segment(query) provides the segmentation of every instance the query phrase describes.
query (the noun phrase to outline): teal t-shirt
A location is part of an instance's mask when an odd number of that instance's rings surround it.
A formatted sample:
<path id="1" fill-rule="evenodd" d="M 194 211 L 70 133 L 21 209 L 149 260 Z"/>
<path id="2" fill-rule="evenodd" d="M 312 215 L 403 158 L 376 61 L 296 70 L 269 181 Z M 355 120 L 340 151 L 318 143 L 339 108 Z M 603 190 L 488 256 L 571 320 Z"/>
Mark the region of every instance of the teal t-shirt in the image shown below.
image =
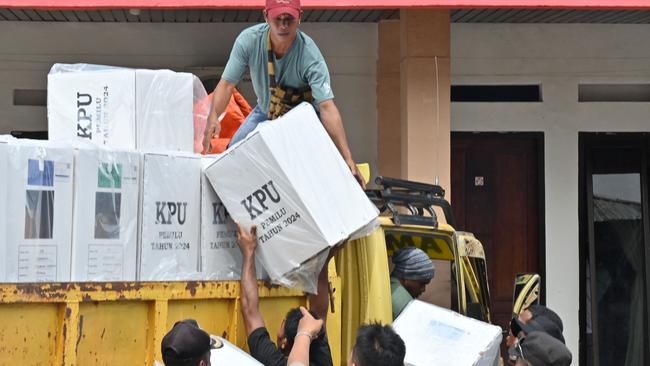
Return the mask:
<path id="1" fill-rule="evenodd" d="M 410 302 L 413 301 L 413 297 L 409 293 L 401 284 L 397 278 L 391 277 L 390 279 L 391 289 L 392 311 L 393 319 L 396 319 L 399 315 Z"/>
<path id="2" fill-rule="evenodd" d="M 295 41 L 283 57 L 275 60 L 276 76 L 277 83 L 283 87 L 304 88 L 308 86 L 312 89 L 313 104 L 318 112 L 318 103 L 335 98 L 331 89 L 329 71 L 322 55 L 314 41 L 298 29 Z M 269 25 L 265 23 L 250 27 L 241 32 L 235 42 L 222 76 L 226 80 L 236 84 L 241 80 L 247 67 L 249 67 L 253 86 L 258 99 L 257 103 L 264 113 L 268 112 L 270 96 L 269 88 L 267 39 L 269 30 Z"/>

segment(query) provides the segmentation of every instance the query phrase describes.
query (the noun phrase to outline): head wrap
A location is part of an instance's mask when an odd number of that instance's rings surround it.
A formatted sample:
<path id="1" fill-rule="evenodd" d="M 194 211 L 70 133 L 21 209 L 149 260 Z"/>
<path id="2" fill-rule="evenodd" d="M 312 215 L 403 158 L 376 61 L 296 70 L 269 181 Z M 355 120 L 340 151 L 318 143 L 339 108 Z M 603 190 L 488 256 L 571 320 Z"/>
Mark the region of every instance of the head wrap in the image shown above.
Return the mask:
<path id="1" fill-rule="evenodd" d="M 394 267 L 392 274 L 392 276 L 399 279 L 421 281 L 430 281 L 434 276 L 435 272 L 435 268 L 431 260 L 425 252 L 420 249 L 413 247 L 406 247 L 398 251 L 393 255 L 392 260 Z"/>

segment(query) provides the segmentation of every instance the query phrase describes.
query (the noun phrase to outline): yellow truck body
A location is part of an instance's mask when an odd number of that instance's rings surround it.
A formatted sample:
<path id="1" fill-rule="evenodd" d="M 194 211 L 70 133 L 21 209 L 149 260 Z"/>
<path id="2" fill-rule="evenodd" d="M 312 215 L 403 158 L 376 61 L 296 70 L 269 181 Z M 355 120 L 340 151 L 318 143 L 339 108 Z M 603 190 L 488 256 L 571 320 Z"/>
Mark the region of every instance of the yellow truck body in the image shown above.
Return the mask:
<path id="1" fill-rule="evenodd" d="M 213 282 L 87 283 L 37 284 L 0 284 L 0 365 L 83 365 L 153 365 L 156 360 L 161 361 L 160 341 L 177 320 L 195 318 L 208 333 L 222 336 L 246 350 L 246 335 L 240 311 L 239 282 L 235 281 Z M 286 312 L 291 308 L 306 304 L 306 298 L 302 292 L 278 287 L 268 287 L 260 282 L 260 307 L 270 333 L 276 334 Z M 340 322 L 336 314 L 331 314 L 328 326 L 335 362 L 341 363 L 339 342 Z M 335 275 L 330 278 L 335 293 L 339 282 Z"/>

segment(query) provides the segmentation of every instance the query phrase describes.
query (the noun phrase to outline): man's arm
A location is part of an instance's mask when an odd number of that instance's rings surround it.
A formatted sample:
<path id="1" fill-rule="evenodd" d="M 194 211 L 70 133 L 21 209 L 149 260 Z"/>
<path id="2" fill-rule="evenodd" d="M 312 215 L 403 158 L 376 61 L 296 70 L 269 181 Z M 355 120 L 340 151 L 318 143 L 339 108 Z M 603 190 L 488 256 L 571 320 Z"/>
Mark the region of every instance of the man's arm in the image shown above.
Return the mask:
<path id="1" fill-rule="evenodd" d="M 341 116 L 333 100 L 329 99 L 324 101 L 319 104 L 320 114 L 321 120 L 326 130 L 342 156 L 350 169 L 350 170 L 361 186 L 365 189 L 365 182 L 361 175 L 357 169 L 348 145 L 347 139 L 343 125 Z"/>
<path id="2" fill-rule="evenodd" d="M 326 322 L 328 313 L 329 303 L 329 290 L 328 267 L 330 260 L 339 252 L 343 245 L 338 246 L 333 248 L 331 248 L 325 263 L 319 274 L 317 286 L 317 294 L 309 296 L 310 309 L 316 313 L 324 322 Z"/>
<path id="3" fill-rule="evenodd" d="M 210 140 L 219 132 L 220 128 L 219 116 L 225 111 L 229 102 L 236 84 L 222 78 L 219 82 L 213 94 L 209 115 L 208 115 L 206 128 L 204 132 L 203 151 L 204 153 L 208 153 L 210 149 Z"/>
<path id="4" fill-rule="evenodd" d="M 255 258 L 254 253 L 257 245 L 256 226 L 253 226 L 249 233 L 237 222 L 239 247 L 242 253 L 243 261 L 240 285 L 240 291 L 242 314 L 246 328 L 247 336 L 257 329 L 265 326 L 263 318 L 259 310 L 259 301 L 258 286 L 256 277 Z"/>
<path id="5" fill-rule="evenodd" d="M 287 366 L 306 366 L 310 364 L 310 347 L 312 340 L 316 339 L 324 325 L 324 321 L 321 319 L 315 319 L 304 307 L 300 307 L 302 317 L 299 323 L 297 331 L 291 351 L 287 361 Z"/>

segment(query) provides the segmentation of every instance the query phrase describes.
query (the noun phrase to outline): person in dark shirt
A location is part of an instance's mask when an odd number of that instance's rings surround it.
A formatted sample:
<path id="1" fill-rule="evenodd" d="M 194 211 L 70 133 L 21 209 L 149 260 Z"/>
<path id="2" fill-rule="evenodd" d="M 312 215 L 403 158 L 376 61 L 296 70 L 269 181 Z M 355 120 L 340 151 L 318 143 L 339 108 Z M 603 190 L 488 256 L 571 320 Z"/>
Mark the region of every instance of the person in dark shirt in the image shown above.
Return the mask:
<path id="1" fill-rule="evenodd" d="M 201 329 L 196 321 L 192 319 L 187 319 L 182 321 L 176 322 L 172 329 L 165 335 L 161 343 L 161 350 L 163 361 L 166 366 L 211 366 L 210 358 L 211 350 L 219 348 L 223 346 L 221 342 L 210 337 L 208 333 Z"/>
<path id="2" fill-rule="evenodd" d="M 253 357 L 266 366 L 333 366 L 330 348 L 325 331 L 325 325 L 329 302 L 329 288 L 327 272 L 327 263 L 334 253 L 332 250 L 318 278 L 317 295 L 310 295 L 310 302 L 311 308 L 308 312 L 305 308 L 294 308 L 288 312 L 277 336 L 277 345 L 272 342 L 259 308 L 259 298 L 255 264 L 255 250 L 257 246 L 256 226 L 247 231 L 238 223 L 238 240 L 243 259 L 241 279 L 241 309 L 247 333 L 250 353 Z"/>

